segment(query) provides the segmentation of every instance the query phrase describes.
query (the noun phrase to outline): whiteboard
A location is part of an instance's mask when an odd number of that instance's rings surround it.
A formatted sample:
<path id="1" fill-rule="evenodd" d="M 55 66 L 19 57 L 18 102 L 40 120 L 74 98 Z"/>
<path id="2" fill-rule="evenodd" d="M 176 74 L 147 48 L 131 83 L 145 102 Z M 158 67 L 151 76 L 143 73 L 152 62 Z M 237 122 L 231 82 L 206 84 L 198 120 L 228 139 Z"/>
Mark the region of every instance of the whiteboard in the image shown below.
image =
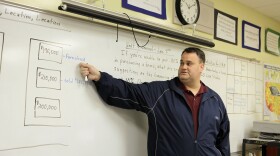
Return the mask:
<path id="1" fill-rule="evenodd" d="M 0 120 L 1 124 L 0 143 L 0 156 L 24 155 L 28 156 L 37 155 L 67 155 L 72 156 L 77 155 L 128 156 L 142 156 L 147 154 L 147 120 L 145 115 L 133 110 L 124 110 L 106 105 L 98 95 L 94 85 L 90 82 L 85 82 L 80 75 L 78 66 L 79 62 L 87 62 L 94 65 L 102 71 L 106 71 L 116 77 L 135 83 L 149 82 L 155 80 L 167 80 L 176 76 L 181 53 L 188 45 L 153 37 L 145 48 L 138 48 L 130 31 L 120 30 L 117 34 L 117 28 L 98 24 L 94 22 L 88 22 L 68 17 L 51 14 L 37 10 L 4 4 L 0 4 L 0 49 L 1 55 L 0 70 Z M 240 151 L 243 137 L 249 136 L 252 128 L 252 121 L 261 117 L 263 98 L 263 65 L 235 57 L 217 53 L 207 49 L 203 49 L 206 53 L 206 66 L 202 78 L 203 82 L 218 92 L 226 105 L 229 114 L 231 125 L 231 152 Z M 136 38 L 140 44 L 145 44 L 148 36 L 136 32 Z"/>

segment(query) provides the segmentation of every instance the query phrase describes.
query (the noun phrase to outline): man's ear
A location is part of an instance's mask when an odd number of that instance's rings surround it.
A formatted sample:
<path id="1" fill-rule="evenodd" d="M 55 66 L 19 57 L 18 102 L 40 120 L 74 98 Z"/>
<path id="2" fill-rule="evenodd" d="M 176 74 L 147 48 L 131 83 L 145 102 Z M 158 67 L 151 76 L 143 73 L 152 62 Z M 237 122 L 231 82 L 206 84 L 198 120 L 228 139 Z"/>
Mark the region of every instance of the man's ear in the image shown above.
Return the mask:
<path id="1" fill-rule="evenodd" d="M 204 63 L 200 63 L 201 73 L 204 69 Z"/>

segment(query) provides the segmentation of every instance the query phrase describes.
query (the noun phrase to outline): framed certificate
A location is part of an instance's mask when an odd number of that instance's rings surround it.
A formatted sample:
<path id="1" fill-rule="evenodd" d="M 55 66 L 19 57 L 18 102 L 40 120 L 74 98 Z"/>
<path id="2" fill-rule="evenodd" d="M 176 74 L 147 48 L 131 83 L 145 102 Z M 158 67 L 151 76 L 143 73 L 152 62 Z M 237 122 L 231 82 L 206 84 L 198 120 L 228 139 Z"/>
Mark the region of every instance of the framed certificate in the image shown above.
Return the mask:
<path id="1" fill-rule="evenodd" d="M 261 27 L 258 26 L 243 20 L 242 23 L 242 47 L 245 48 L 259 52 L 260 52 L 261 42 L 260 34 L 261 32 Z"/>
<path id="2" fill-rule="evenodd" d="M 218 40 L 226 42 L 232 44 L 237 45 L 237 30 L 238 18 L 225 13 L 215 9 L 214 14 L 214 38 Z"/>
<path id="3" fill-rule="evenodd" d="M 265 31 L 265 51 L 275 55 L 280 55 L 280 33 L 273 30 L 269 28 L 268 27 Z"/>
<path id="4" fill-rule="evenodd" d="M 152 16 L 162 19 L 166 19 L 166 0 L 122 0 L 122 7 L 125 8 L 135 11 L 139 12 Z"/>

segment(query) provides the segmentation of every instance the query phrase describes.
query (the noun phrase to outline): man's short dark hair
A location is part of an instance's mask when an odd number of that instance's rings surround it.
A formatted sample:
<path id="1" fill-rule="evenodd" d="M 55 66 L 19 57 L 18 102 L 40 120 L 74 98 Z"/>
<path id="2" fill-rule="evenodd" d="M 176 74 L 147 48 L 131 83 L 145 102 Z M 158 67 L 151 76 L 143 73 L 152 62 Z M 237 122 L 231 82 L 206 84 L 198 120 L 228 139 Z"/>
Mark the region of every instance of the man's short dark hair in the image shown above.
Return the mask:
<path id="1" fill-rule="evenodd" d="M 205 53 L 201 50 L 198 48 L 192 47 L 191 47 L 184 49 L 184 50 L 181 55 L 183 55 L 183 53 L 196 53 L 197 55 L 204 64 L 205 62 Z"/>

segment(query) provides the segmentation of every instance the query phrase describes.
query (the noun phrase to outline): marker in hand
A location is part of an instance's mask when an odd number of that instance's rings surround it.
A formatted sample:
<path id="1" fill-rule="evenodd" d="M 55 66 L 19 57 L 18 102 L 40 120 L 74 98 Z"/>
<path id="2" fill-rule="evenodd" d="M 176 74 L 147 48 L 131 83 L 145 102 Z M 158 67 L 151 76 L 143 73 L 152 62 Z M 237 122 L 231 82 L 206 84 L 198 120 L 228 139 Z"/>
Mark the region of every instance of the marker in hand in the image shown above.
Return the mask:
<path id="1" fill-rule="evenodd" d="M 99 80 L 101 77 L 101 72 L 93 66 L 89 64 L 81 62 L 79 65 L 80 67 L 80 72 L 82 76 L 82 80 L 83 79 L 86 81 L 99 81 Z"/>
<path id="2" fill-rule="evenodd" d="M 87 83 L 88 79 L 88 76 L 85 76 L 85 80 Z M 87 62 L 87 64 L 88 64 L 88 63 Z"/>

